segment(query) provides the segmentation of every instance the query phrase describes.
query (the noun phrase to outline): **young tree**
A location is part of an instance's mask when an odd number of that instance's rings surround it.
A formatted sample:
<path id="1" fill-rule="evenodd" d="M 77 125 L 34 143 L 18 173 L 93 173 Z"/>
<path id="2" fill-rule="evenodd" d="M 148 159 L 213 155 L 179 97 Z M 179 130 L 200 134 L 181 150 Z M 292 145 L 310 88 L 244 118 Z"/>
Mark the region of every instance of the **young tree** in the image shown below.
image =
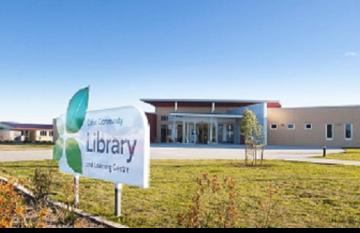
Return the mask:
<path id="1" fill-rule="evenodd" d="M 265 144 L 264 143 L 264 129 L 262 125 L 260 125 L 256 116 L 251 110 L 247 109 L 246 109 L 243 114 L 243 118 L 241 124 L 241 133 L 243 137 L 244 135 L 246 147 L 245 160 L 245 165 L 249 165 L 248 163 L 250 157 L 252 161 L 251 164 L 252 166 L 257 165 L 257 157 L 259 150 L 261 153 L 261 166 L 263 163 L 263 156 Z"/>

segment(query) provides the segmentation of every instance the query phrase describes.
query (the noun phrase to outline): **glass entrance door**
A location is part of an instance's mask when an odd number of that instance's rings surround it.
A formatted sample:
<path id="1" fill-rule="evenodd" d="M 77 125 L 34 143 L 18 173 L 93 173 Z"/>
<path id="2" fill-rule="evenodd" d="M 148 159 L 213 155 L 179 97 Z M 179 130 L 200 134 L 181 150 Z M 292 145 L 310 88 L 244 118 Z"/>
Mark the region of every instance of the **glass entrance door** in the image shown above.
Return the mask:
<path id="1" fill-rule="evenodd" d="M 195 123 L 185 123 L 184 128 L 185 126 L 185 141 L 183 142 L 193 144 L 197 143 L 197 137 L 198 139 L 197 135 L 198 135 L 195 129 L 194 124 Z"/>
<path id="2" fill-rule="evenodd" d="M 207 124 L 200 124 L 197 126 L 198 136 L 198 143 L 201 144 L 208 144 L 210 139 L 209 138 L 209 125 Z"/>

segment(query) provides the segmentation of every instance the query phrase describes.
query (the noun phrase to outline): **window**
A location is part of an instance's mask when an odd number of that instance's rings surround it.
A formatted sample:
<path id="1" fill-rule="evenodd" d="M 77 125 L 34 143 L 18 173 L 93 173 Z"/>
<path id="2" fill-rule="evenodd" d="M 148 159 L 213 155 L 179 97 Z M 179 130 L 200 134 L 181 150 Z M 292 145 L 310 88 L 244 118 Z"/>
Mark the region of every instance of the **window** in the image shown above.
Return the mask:
<path id="1" fill-rule="evenodd" d="M 352 140 L 353 138 L 353 125 L 351 124 L 345 124 L 345 140 Z"/>
<path id="2" fill-rule="evenodd" d="M 271 130 L 277 130 L 278 129 L 278 125 L 276 124 L 271 124 L 270 127 Z"/>
<path id="3" fill-rule="evenodd" d="M 47 131 L 40 131 L 40 136 L 47 136 Z"/>
<path id="4" fill-rule="evenodd" d="M 295 130 L 295 124 L 288 124 L 287 127 L 288 130 Z"/>
<path id="5" fill-rule="evenodd" d="M 49 136 L 53 137 L 54 135 L 53 131 L 49 131 Z"/>
<path id="6" fill-rule="evenodd" d="M 161 121 L 169 121 L 169 117 L 167 116 L 161 116 Z"/>
<path id="7" fill-rule="evenodd" d="M 21 136 L 28 136 L 28 131 L 21 131 Z"/>
<path id="8" fill-rule="evenodd" d="M 227 129 L 228 127 L 227 132 L 227 143 L 234 144 L 235 142 L 234 138 L 235 134 L 235 129 L 233 125 L 232 124 L 228 124 Z"/>
<path id="9" fill-rule="evenodd" d="M 305 130 L 312 130 L 313 128 L 312 124 L 305 124 L 304 127 Z"/>
<path id="10" fill-rule="evenodd" d="M 334 128 L 332 124 L 327 124 L 326 127 L 326 139 L 329 140 L 333 140 L 334 138 L 334 131 L 333 133 Z"/>
<path id="11" fill-rule="evenodd" d="M 175 116 L 169 116 L 168 119 L 168 121 L 173 121 L 171 122 L 175 121 L 178 121 L 179 119 L 179 117 Z"/>

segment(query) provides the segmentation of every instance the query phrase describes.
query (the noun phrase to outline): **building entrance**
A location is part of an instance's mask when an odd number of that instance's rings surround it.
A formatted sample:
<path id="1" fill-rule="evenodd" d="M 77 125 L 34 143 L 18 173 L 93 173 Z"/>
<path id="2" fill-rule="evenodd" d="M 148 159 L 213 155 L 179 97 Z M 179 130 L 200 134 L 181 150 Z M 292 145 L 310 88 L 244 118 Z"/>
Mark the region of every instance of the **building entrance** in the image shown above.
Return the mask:
<path id="1" fill-rule="evenodd" d="M 185 123 L 185 139 L 184 143 L 199 144 L 209 144 L 216 143 L 216 126 L 215 124 L 207 123 L 196 123 L 198 124 L 192 123 Z"/>
<path id="2" fill-rule="evenodd" d="M 173 143 L 196 144 L 241 144 L 240 129 L 240 120 L 243 116 L 231 115 L 218 115 L 216 118 L 212 115 L 200 114 L 200 116 L 172 116 L 168 125 L 161 125 L 161 142 Z"/>
<path id="3" fill-rule="evenodd" d="M 199 144 L 208 144 L 210 143 L 210 139 L 209 124 L 203 123 L 204 124 L 186 123 L 185 126 L 185 139 L 184 143 Z"/>
<path id="4" fill-rule="evenodd" d="M 200 124 L 197 126 L 198 138 L 198 143 L 201 144 L 207 144 L 211 143 L 209 141 L 209 125 L 207 124 Z"/>

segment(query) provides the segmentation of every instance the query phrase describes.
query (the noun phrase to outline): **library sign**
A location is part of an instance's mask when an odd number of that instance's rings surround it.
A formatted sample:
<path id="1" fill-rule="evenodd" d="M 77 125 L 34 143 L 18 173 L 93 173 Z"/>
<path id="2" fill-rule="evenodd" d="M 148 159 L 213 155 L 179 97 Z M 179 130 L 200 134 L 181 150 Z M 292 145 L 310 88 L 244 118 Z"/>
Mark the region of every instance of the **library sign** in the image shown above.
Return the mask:
<path id="1" fill-rule="evenodd" d="M 126 184 L 145 188 L 149 188 L 150 167 L 150 132 L 146 114 L 141 110 L 133 106 L 104 110 L 87 112 L 89 97 L 89 88 L 85 88 L 76 93 L 70 101 L 66 114 L 57 119 L 57 128 L 60 136 L 55 146 L 53 155 L 53 159 L 60 162 L 60 171 L 66 173 L 113 182 L 117 184 Z"/>

